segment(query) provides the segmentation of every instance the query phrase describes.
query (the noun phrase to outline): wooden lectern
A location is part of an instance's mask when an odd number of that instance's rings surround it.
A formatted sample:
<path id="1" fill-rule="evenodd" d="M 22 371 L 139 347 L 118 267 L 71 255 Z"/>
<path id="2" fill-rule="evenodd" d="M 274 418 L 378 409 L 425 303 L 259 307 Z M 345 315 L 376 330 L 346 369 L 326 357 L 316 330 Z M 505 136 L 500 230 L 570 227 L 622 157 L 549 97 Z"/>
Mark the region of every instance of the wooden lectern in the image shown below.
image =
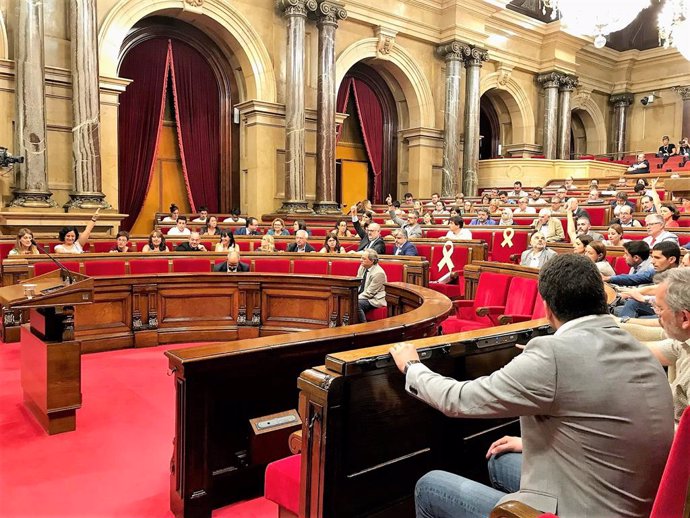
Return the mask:
<path id="1" fill-rule="evenodd" d="M 74 306 L 93 302 L 93 278 L 70 271 L 68 281 L 63 280 L 63 271 L 57 270 L 28 280 L 20 284 L 0 288 L 0 301 L 3 313 L 2 330 L 4 342 L 19 342 L 23 312 L 30 311 L 30 330 L 41 340 L 25 340 L 21 347 L 21 380 L 25 403 L 48 434 L 54 434 L 74 430 L 76 426 L 76 410 L 81 406 L 80 373 L 80 343 L 74 340 Z"/>
<path id="2" fill-rule="evenodd" d="M 681 197 L 686 198 L 690 197 L 690 178 L 669 178 L 664 180 L 664 188 L 668 193 L 672 193 L 676 197 Z M 671 200 L 670 196 L 667 196 L 666 199 Z"/>

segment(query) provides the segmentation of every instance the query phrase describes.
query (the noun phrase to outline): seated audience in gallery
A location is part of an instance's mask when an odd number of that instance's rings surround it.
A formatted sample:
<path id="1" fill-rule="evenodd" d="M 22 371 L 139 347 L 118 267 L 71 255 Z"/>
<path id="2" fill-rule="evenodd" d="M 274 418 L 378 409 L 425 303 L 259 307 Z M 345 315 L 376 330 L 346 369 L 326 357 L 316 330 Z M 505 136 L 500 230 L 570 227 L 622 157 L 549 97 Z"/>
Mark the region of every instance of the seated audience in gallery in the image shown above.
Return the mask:
<path id="1" fill-rule="evenodd" d="M 261 240 L 260 247 L 255 251 L 261 252 L 272 253 L 276 251 L 275 244 L 275 240 L 274 236 L 270 235 L 264 235 Z"/>
<path id="2" fill-rule="evenodd" d="M 478 208 L 477 211 L 477 217 L 472 219 L 469 224 L 473 226 L 480 225 L 497 225 L 497 221 L 490 218 L 489 215 L 488 209 L 484 208 Z"/>
<path id="3" fill-rule="evenodd" d="M 637 156 L 637 161 L 627 168 L 627 172 L 630 174 L 642 174 L 650 172 L 650 166 L 648 160 L 645 159 L 645 154 L 640 152 Z"/>
<path id="4" fill-rule="evenodd" d="M 308 238 L 309 236 L 306 230 L 302 229 L 298 229 L 295 234 L 295 242 L 289 244 L 286 251 L 288 252 L 303 253 L 315 252 L 315 250 L 308 242 Z"/>
<path id="5" fill-rule="evenodd" d="M 361 260 L 361 264 L 358 270 L 357 277 L 361 279 L 360 285 L 358 291 L 358 306 L 359 322 L 363 323 L 367 321 L 366 314 L 378 307 L 383 307 L 387 305 L 385 287 L 387 280 L 386 274 L 382 267 L 378 264 L 379 260 L 379 255 L 374 249 L 370 248 L 363 251 Z"/>
<path id="6" fill-rule="evenodd" d="M 234 235 L 259 235 L 258 227 L 259 223 L 257 219 L 253 217 L 248 217 L 245 222 L 245 226 L 239 228 L 235 230 Z"/>
<path id="7" fill-rule="evenodd" d="M 226 230 L 222 230 L 219 234 L 219 242 L 215 245 L 214 250 L 216 252 L 226 252 L 234 250 L 239 250 L 239 248 L 236 244 L 234 236 L 230 231 Z"/>
<path id="8" fill-rule="evenodd" d="M 501 215 L 497 225 L 504 226 L 513 226 L 513 214 L 512 210 L 508 207 L 504 207 L 500 212 Z"/>
<path id="9" fill-rule="evenodd" d="M 489 203 L 488 208 L 490 214 L 499 214 L 500 212 L 500 200 L 497 198 L 492 198 Z"/>
<path id="10" fill-rule="evenodd" d="M 531 196 L 530 194 L 529 204 L 538 206 L 541 205 L 547 205 L 548 201 L 542 198 L 543 193 L 543 189 L 540 187 L 535 187 L 532 191 Z"/>
<path id="11" fill-rule="evenodd" d="M 191 231 L 187 226 L 187 218 L 183 215 L 179 215 L 175 223 L 175 227 L 169 228 L 167 235 L 170 236 L 186 236 L 190 235 Z"/>
<path id="12" fill-rule="evenodd" d="M 657 168 L 661 169 L 663 166 L 669 159 L 671 157 L 677 154 L 677 150 L 675 144 L 671 142 L 669 136 L 665 135 L 662 138 L 662 143 L 658 150 L 657 155 L 656 153 L 657 158 L 662 158 L 662 163 L 657 165 Z"/>
<path id="13" fill-rule="evenodd" d="M 432 213 L 433 216 L 443 217 L 444 216 L 448 216 L 449 213 L 443 201 L 440 200 L 436 202 L 435 207 Z"/>
<path id="14" fill-rule="evenodd" d="M 414 256 L 418 255 L 418 251 L 415 245 L 411 242 L 408 239 L 406 231 L 403 229 L 396 229 L 390 234 L 393 236 L 395 244 L 393 252 L 393 255 L 403 255 Z"/>
<path id="15" fill-rule="evenodd" d="M 471 214 L 475 213 L 475 207 L 472 201 L 468 200 L 467 200 L 461 205 L 462 209 L 462 214 Z"/>
<path id="16" fill-rule="evenodd" d="M 168 216 L 164 217 L 161 221 L 163 223 L 175 223 L 177 220 L 179 216 L 179 212 L 180 212 L 178 207 L 176 204 L 172 203 L 169 208 L 170 212 Z"/>
<path id="17" fill-rule="evenodd" d="M 627 193 L 620 191 L 616 193 L 614 200 L 610 202 L 613 212 L 614 216 L 618 216 L 619 213 L 622 207 L 628 207 L 634 211 L 635 207 L 634 203 L 629 201 Z"/>
<path id="18" fill-rule="evenodd" d="M 246 225 L 246 221 L 245 218 L 240 217 L 240 210 L 236 208 L 232 209 L 229 217 L 224 219 L 222 223 L 232 223 L 240 225 Z"/>
<path id="19" fill-rule="evenodd" d="M 195 231 L 190 233 L 188 242 L 183 243 L 179 244 L 175 249 L 175 251 L 180 252 L 208 252 L 204 245 L 200 241 L 200 234 Z"/>
<path id="20" fill-rule="evenodd" d="M 577 190 L 577 188 L 572 177 L 573 176 L 567 176 L 564 181 L 563 188 L 567 191 L 573 190 Z"/>
<path id="21" fill-rule="evenodd" d="M 536 214 L 536 208 L 529 206 L 529 199 L 526 197 L 521 197 L 518 201 L 518 207 L 513 211 L 514 215 L 527 214 Z"/>
<path id="22" fill-rule="evenodd" d="M 589 259 L 569 254 L 558 254 L 541 268 L 538 287 L 545 306 L 546 317 L 557 333 L 530 339 L 524 350 L 491 376 L 457 380 L 433 371 L 422 361 L 414 345 L 405 341 L 389 350 L 403 377 L 401 383 L 407 393 L 452 418 L 520 418 L 521 437 L 506 436 L 492 443 L 487 452 L 489 475 L 493 488 L 446 471 L 430 471 L 417 482 L 414 494 L 417 517 L 488 517 L 496 505 L 514 499 L 538 510 L 530 517 L 550 512 L 563 517 L 599 517 L 626 516 L 638 518 L 649 516 L 674 436 L 674 407 L 666 375 L 647 347 L 619 328 L 608 311 L 605 288 L 598 271 Z"/>
<path id="23" fill-rule="evenodd" d="M 455 240 L 472 240 L 472 234 L 470 230 L 464 228 L 464 221 L 462 217 L 458 216 L 454 216 L 449 218 L 448 225 L 449 229 L 445 237 L 446 239 Z"/>
<path id="24" fill-rule="evenodd" d="M 289 231 L 286 228 L 284 220 L 281 218 L 275 218 L 271 224 L 271 228 L 267 231 L 266 235 L 272 235 L 285 236 L 289 235 Z"/>
<path id="25" fill-rule="evenodd" d="M 677 201 L 680 205 L 680 207 L 678 207 L 679 212 L 687 214 L 690 214 L 690 196 L 684 195 L 686 196 L 680 196 Z"/>
<path id="26" fill-rule="evenodd" d="M 651 251 L 647 243 L 643 241 L 636 240 L 624 243 L 623 247 L 625 251 L 624 256 L 626 263 L 630 268 L 629 273 L 610 276 L 604 276 L 603 280 L 617 286 L 635 286 L 648 284 L 652 283 L 655 270 L 651 257 Z"/>
<path id="27" fill-rule="evenodd" d="M 222 230 L 218 226 L 218 218 L 212 215 L 207 217 L 206 226 L 202 227 L 201 234 L 203 236 L 218 236 Z"/>
<path id="28" fill-rule="evenodd" d="M 412 193 L 408 192 L 406 193 L 405 193 L 403 198 L 404 200 L 404 204 L 407 205 L 412 205 L 414 202 L 414 196 Z"/>
<path id="29" fill-rule="evenodd" d="M 659 214 L 654 213 L 646 215 L 645 220 L 648 236 L 643 239 L 651 248 L 656 244 L 660 242 L 671 242 L 677 245 L 680 243 L 677 235 L 671 232 L 666 230 L 664 217 Z"/>
<path id="30" fill-rule="evenodd" d="M 530 248 L 526 250 L 521 254 L 520 265 L 536 268 L 542 268 L 547 262 L 558 254 L 554 251 L 548 248 L 546 240 L 541 232 L 536 231 L 532 233 L 530 240 Z"/>
<path id="31" fill-rule="evenodd" d="M 491 196 L 490 194 L 485 192 L 482 196 L 480 201 L 479 204 L 483 206 L 487 206 L 490 204 L 491 200 Z"/>
<path id="32" fill-rule="evenodd" d="M 565 240 L 564 230 L 561 222 L 559 219 L 552 217 L 552 213 L 550 209 L 546 208 L 542 208 L 539 212 L 538 218 L 534 219 L 531 225 L 536 231 L 542 234 L 547 242 L 559 242 Z"/>
<path id="33" fill-rule="evenodd" d="M 336 233 L 335 232 L 331 232 L 325 236 L 323 247 L 318 251 L 321 253 L 345 253 L 345 249 L 340 243 Z"/>
<path id="34" fill-rule="evenodd" d="M 339 219 L 335 224 L 334 229 L 338 238 L 352 237 L 352 234 L 347 225 L 347 220 L 343 219 Z"/>
<path id="35" fill-rule="evenodd" d="M 92 216 L 81 235 L 75 226 L 68 226 L 64 227 L 59 231 L 58 238 L 61 243 L 54 247 L 54 252 L 62 254 L 79 254 L 84 253 L 83 247 L 86 245 L 98 218 L 100 210 L 100 207 Z"/>
<path id="36" fill-rule="evenodd" d="M 586 204 L 604 204 L 605 200 L 601 198 L 601 193 L 598 188 L 591 188 L 588 197 Z"/>
<path id="37" fill-rule="evenodd" d="M 561 198 L 557 196 L 553 196 L 551 199 L 551 203 L 550 206 L 552 213 L 559 213 L 563 211 L 563 202 Z"/>
<path id="38" fill-rule="evenodd" d="M 621 246 L 630 240 L 624 238 L 624 228 L 620 225 L 614 223 L 609 226 L 607 230 L 607 238 L 602 241 L 604 245 L 608 247 L 613 246 Z"/>
<path id="39" fill-rule="evenodd" d="M 36 255 L 40 253 L 37 247 L 34 243 L 32 230 L 25 228 L 20 228 L 17 234 L 15 246 L 9 251 L 8 256 L 25 255 Z"/>
<path id="40" fill-rule="evenodd" d="M 116 244 L 110 249 L 109 253 L 126 253 L 130 251 L 130 247 L 128 245 L 130 236 L 127 231 L 119 231 L 116 240 Z"/>
<path id="41" fill-rule="evenodd" d="M 422 223 L 425 225 L 433 225 L 435 222 L 434 218 L 431 212 L 429 211 L 425 211 L 422 218 Z"/>
<path id="42" fill-rule="evenodd" d="M 501 204 L 516 204 L 515 200 L 508 197 L 508 192 L 504 190 L 500 191 L 499 190 L 498 196 Z"/>
<path id="43" fill-rule="evenodd" d="M 224 272 L 228 273 L 245 272 L 249 272 L 250 268 L 248 264 L 241 262 L 240 257 L 239 251 L 232 250 L 227 253 L 226 261 L 219 263 L 214 266 L 214 272 Z"/>
<path id="44" fill-rule="evenodd" d="M 585 247 L 585 256 L 592 260 L 602 276 L 612 276 L 616 274 L 610 263 L 606 260 L 607 250 L 603 242 L 597 241 L 593 241 Z"/>
<path id="45" fill-rule="evenodd" d="M 678 150 L 678 154 L 682 157 L 681 161 L 679 165 L 681 167 L 685 167 L 685 165 L 690 159 L 690 145 L 688 137 L 684 137 L 681 142 Z"/>
<path id="46" fill-rule="evenodd" d="M 147 244 L 146 243 L 141 251 L 147 253 L 152 252 L 168 252 L 170 251 L 166 244 L 165 237 L 162 232 L 158 230 L 155 230 L 150 233 Z"/>
<path id="47" fill-rule="evenodd" d="M 651 181 L 649 193 L 652 199 L 656 213 L 661 215 L 664 220 L 664 224 L 665 228 L 675 228 L 679 227 L 678 219 L 680 218 L 680 213 L 675 204 L 669 201 L 662 202 L 656 188 L 659 179 L 657 177 Z"/>
<path id="48" fill-rule="evenodd" d="M 618 217 L 610 222 L 613 224 L 617 224 L 624 228 L 642 227 L 641 223 L 633 218 L 633 209 L 627 205 L 623 205 L 618 212 Z"/>
<path id="49" fill-rule="evenodd" d="M 296 234 L 299 230 L 303 230 L 306 231 L 309 236 L 312 234 L 305 221 L 301 219 L 300 219 L 293 221 L 293 234 L 297 235 Z"/>
<path id="50" fill-rule="evenodd" d="M 431 208 L 434 209 L 439 201 L 440 201 L 440 195 L 436 192 L 431 195 L 431 197 L 430 201 L 426 203 L 426 206 Z"/>
<path id="51" fill-rule="evenodd" d="M 206 223 L 208 218 L 208 208 L 205 206 L 200 206 L 199 209 L 199 213 L 197 217 L 198 218 L 193 219 L 191 223 Z"/>
<path id="52" fill-rule="evenodd" d="M 510 194 L 512 197 L 517 198 L 527 197 L 528 193 L 523 190 L 522 187 L 522 182 L 520 181 L 515 181 L 513 190 Z"/>
<path id="53" fill-rule="evenodd" d="M 572 243 L 576 236 L 587 235 L 591 236 L 593 240 L 600 241 L 604 239 L 602 235 L 596 232 L 591 229 L 591 222 L 589 217 L 583 215 L 576 218 L 570 208 L 566 208 L 567 226 L 567 230 L 569 238 Z"/>

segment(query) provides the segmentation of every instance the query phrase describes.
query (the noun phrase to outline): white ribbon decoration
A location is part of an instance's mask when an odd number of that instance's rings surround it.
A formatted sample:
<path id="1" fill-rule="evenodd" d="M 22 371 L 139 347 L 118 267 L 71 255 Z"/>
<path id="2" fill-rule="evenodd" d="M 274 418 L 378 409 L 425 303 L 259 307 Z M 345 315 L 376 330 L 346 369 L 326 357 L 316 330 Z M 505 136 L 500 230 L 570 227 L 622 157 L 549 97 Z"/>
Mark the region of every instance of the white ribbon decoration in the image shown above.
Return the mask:
<path id="1" fill-rule="evenodd" d="M 440 273 L 444 266 L 448 267 L 449 272 L 453 272 L 454 265 L 452 261 L 452 255 L 454 246 L 452 240 L 448 240 L 444 243 L 443 250 L 443 258 L 439 262 L 437 266 Z"/>
<path id="2" fill-rule="evenodd" d="M 515 232 L 513 228 L 509 227 L 504 230 L 503 235 L 504 240 L 501 244 L 501 247 L 514 247 L 513 242 L 512 240 L 514 236 Z"/>

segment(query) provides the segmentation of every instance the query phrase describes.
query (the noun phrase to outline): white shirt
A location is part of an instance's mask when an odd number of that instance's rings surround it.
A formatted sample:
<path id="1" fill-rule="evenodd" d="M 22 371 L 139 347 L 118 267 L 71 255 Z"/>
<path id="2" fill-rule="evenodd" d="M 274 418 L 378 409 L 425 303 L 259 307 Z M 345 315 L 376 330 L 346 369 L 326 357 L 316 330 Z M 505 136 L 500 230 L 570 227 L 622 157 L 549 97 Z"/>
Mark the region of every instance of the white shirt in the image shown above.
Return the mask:
<path id="1" fill-rule="evenodd" d="M 446 239 L 455 240 L 472 240 L 472 234 L 470 230 L 463 228 L 456 234 L 449 230 L 445 237 Z"/>
<path id="2" fill-rule="evenodd" d="M 185 228 L 181 231 L 176 227 L 170 228 L 167 234 L 169 236 L 187 236 L 191 234 L 191 230 L 189 228 Z"/>
<path id="3" fill-rule="evenodd" d="M 57 244 L 54 248 L 55 253 L 64 253 L 79 254 L 83 253 L 83 249 L 79 242 L 76 240 L 70 248 L 66 248 L 64 244 Z"/>
<path id="4" fill-rule="evenodd" d="M 530 206 L 526 207 L 524 211 L 519 208 L 521 207 L 519 207 L 513 211 L 513 215 L 520 214 L 536 214 L 536 209 L 533 207 Z"/>

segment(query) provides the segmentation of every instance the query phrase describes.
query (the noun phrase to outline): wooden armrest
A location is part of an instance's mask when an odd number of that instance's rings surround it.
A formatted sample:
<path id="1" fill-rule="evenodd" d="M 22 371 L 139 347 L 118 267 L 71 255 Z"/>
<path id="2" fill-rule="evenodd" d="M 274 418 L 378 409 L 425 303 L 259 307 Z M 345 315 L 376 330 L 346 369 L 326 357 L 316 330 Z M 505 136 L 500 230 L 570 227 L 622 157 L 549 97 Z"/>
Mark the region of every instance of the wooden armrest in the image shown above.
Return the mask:
<path id="1" fill-rule="evenodd" d="M 498 318 L 499 325 L 504 325 L 519 322 L 523 322 L 531 319 L 531 315 L 500 315 Z"/>
<path id="2" fill-rule="evenodd" d="M 489 518 L 538 518 L 543 513 L 519 501 L 508 501 L 496 506 L 492 511 Z"/>
<path id="3" fill-rule="evenodd" d="M 505 310 L 505 306 L 483 306 L 485 307 L 480 307 L 476 309 L 476 314 L 479 316 L 495 315 L 499 315 Z"/>
<path id="4" fill-rule="evenodd" d="M 290 434 L 288 441 L 290 450 L 292 454 L 296 454 L 301 453 L 302 445 L 302 429 L 297 430 Z"/>
<path id="5" fill-rule="evenodd" d="M 473 305 L 474 301 L 472 298 L 471 300 L 465 299 L 455 299 L 457 300 L 453 300 L 453 305 L 455 308 L 466 307 L 470 307 Z"/>

